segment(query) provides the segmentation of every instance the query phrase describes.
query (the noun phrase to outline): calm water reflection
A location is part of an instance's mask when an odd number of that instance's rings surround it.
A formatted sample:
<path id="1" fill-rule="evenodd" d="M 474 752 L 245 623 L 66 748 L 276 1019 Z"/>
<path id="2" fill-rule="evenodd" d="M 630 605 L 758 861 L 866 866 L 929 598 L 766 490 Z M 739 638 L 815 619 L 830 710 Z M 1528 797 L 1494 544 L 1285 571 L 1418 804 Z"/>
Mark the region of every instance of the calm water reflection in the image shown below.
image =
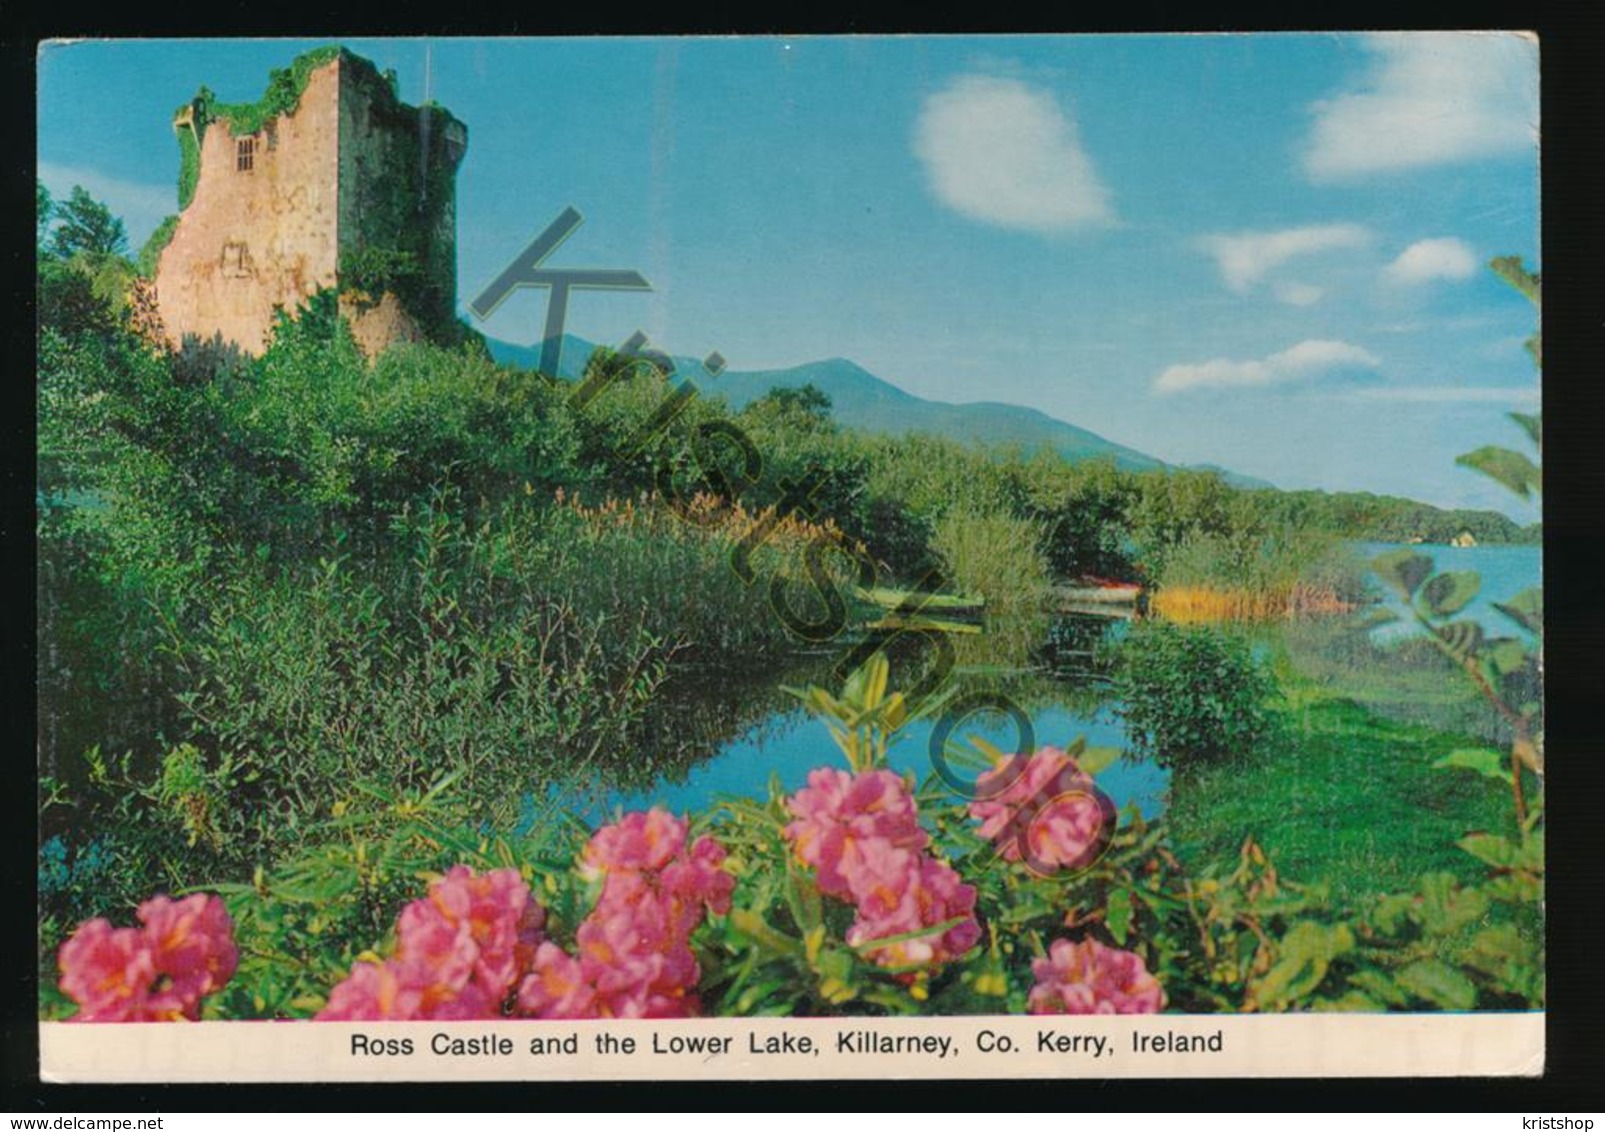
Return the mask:
<path id="1" fill-rule="evenodd" d="M 794 656 L 765 676 L 734 681 L 728 672 L 683 675 L 666 698 L 638 752 L 625 765 L 596 768 L 596 788 L 565 806 L 590 824 L 615 811 L 661 804 L 677 812 L 704 808 L 720 796 L 766 798 L 773 779 L 788 793 L 801 787 L 813 767 L 846 765 L 824 725 L 802 710 L 782 686 L 836 685 L 831 669 L 843 652 L 836 650 Z M 959 638 L 953 681 L 963 693 L 982 690 L 1003 694 L 1029 716 L 1036 745 L 1064 746 L 1083 735 L 1092 746 L 1126 747 L 1124 728 L 1110 697 L 1099 646 L 1125 629 L 1122 622 L 1096 617 L 1070 616 L 989 626 L 987 633 Z M 1135 805 L 1147 818 L 1162 811 L 1168 774 L 1149 761 L 1123 757 L 1098 778 L 1118 807 Z M 890 750 L 891 765 L 923 781 L 934 772 L 930 744 L 935 719 L 910 723 Z M 954 739 L 976 735 L 1009 750 L 1018 742 L 1012 724 L 999 715 L 982 714 L 966 720 Z"/>

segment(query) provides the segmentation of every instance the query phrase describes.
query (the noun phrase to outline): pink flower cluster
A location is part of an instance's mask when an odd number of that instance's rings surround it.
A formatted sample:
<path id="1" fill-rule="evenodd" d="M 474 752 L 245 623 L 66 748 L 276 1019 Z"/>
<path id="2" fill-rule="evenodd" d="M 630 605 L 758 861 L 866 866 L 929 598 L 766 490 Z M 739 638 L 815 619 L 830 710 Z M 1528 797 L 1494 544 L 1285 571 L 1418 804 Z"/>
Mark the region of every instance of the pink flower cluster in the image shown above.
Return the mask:
<path id="1" fill-rule="evenodd" d="M 817 768 L 808 775 L 808 785 L 787 801 L 794 819 L 785 830 L 799 862 L 814 868 L 820 892 L 855 903 L 858 915 L 846 938 L 855 947 L 893 936 L 912 936 L 868 952 L 879 965 L 899 968 L 932 966 L 957 958 L 974 946 L 981 934 L 974 912 L 977 894 L 951 867 L 923 852 L 929 840 L 917 821 L 917 806 L 902 777 L 883 769 L 852 774 L 831 768 Z M 957 919 L 962 921 L 943 931 L 913 934 Z"/>
<path id="2" fill-rule="evenodd" d="M 201 998 L 219 990 L 230 980 L 239 962 L 231 921 L 221 899 L 213 895 L 195 894 L 177 901 L 161 895 L 144 902 L 136 911 L 142 927 L 114 928 L 104 919 L 87 920 L 59 950 L 60 988 L 81 1007 L 72 1021 L 97 1022 L 128 1022 L 198 1020 Z"/>
<path id="3" fill-rule="evenodd" d="M 721 869 L 726 852 L 716 840 L 704 836 L 687 848 L 688 823 L 656 807 L 647 812 L 634 812 L 595 833 L 582 853 L 581 872 L 604 883 L 598 903 L 576 931 L 576 956 L 547 941 L 535 953 L 532 971 L 521 983 L 517 1003 L 519 1012 L 542 1019 L 694 1017 L 701 1010 L 695 991 L 701 973 L 689 939 L 709 911 L 728 913 L 735 879 Z"/>
<path id="4" fill-rule="evenodd" d="M 1113 825 L 1113 808 L 1088 775 L 1063 751 L 1046 746 L 1029 756 L 1017 755 L 980 776 L 976 783 L 977 799 L 968 805 L 971 816 L 982 823 L 978 833 L 994 843 L 1004 860 L 1027 861 L 1032 867 L 1048 873 L 1061 868 L 1078 869 L 1092 865 L 1105 846 Z"/>
<path id="5" fill-rule="evenodd" d="M 397 922 L 398 947 L 394 956 L 383 963 L 358 962 L 348 978 L 335 987 L 318 1020 L 465 1020 L 501 1017 L 520 977 L 530 969 L 541 941 L 545 914 L 516 869 L 496 869 L 477 876 L 466 866 L 455 866 L 431 886 L 428 895 L 404 908 Z"/>
<path id="6" fill-rule="evenodd" d="M 1157 1013 L 1165 1002 L 1162 986 L 1146 968 L 1140 956 L 1131 952 L 1112 948 L 1090 939 L 1079 943 L 1061 939 L 1054 942 L 1047 957 L 1033 961 L 1032 969 L 1035 983 L 1028 997 L 1028 1011 L 1033 1014 L 1116 1014 Z"/>

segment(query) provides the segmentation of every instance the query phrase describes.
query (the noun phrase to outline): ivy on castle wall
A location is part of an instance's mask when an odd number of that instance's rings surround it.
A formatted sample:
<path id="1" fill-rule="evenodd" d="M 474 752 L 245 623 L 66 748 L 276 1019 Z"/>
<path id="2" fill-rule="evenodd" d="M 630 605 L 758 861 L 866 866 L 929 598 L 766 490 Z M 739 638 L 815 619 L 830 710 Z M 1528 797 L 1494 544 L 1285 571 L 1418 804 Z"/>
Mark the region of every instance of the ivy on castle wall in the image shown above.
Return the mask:
<path id="1" fill-rule="evenodd" d="M 438 105 L 408 106 L 399 101 L 392 81 L 358 58 L 349 75 L 366 100 L 372 132 L 349 143 L 362 147 L 350 155 L 355 174 L 343 190 L 356 194 L 353 208 L 343 215 L 342 246 L 340 269 L 343 285 L 375 300 L 390 291 L 433 341 L 456 342 L 463 330 L 455 315 L 455 266 L 454 221 L 456 164 L 445 137 L 455 118 Z"/>
<path id="2" fill-rule="evenodd" d="M 207 127 L 213 122 L 226 120 L 232 137 L 256 133 L 277 117 L 294 113 L 307 86 L 312 72 L 348 52 L 338 46 L 326 46 L 301 54 L 286 67 L 271 70 L 268 85 L 262 97 L 253 102 L 237 103 L 219 103 L 210 89 L 202 85 L 195 98 L 175 111 L 175 117 L 188 109 L 192 111 L 192 127 L 180 126 L 177 130 L 180 150 L 179 199 L 180 209 L 186 208 L 193 196 L 199 177 L 201 147 Z"/>
<path id="3" fill-rule="evenodd" d="M 179 113 L 190 110 L 189 123 L 177 127 L 180 161 L 178 192 L 181 211 L 192 201 L 200 176 L 201 150 L 208 127 L 225 120 L 232 136 L 252 135 L 296 110 L 314 71 L 337 58 L 343 61 L 342 76 L 366 101 L 372 133 L 354 144 L 362 146 L 349 185 L 342 167 L 342 191 L 356 194 L 353 208 L 342 208 L 339 261 L 341 288 L 360 302 L 377 302 L 385 292 L 392 293 L 428 337 L 444 344 L 461 342 L 468 331 L 455 312 L 455 200 L 456 162 L 447 145 L 447 130 L 460 122 L 434 102 L 414 107 L 401 102 L 395 71 L 380 72 L 372 63 L 336 45 L 305 52 L 285 67 L 272 70 L 264 96 L 250 103 L 223 103 L 205 86 Z M 142 268 L 148 257 L 151 273 L 177 222 L 160 227 L 140 257 Z"/>
<path id="4" fill-rule="evenodd" d="M 186 209 L 193 197 L 199 180 L 200 162 L 200 141 L 204 131 L 204 123 L 197 122 L 193 129 L 187 126 L 180 126 L 177 131 L 180 154 L 180 168 L 178 186 L 179 208 Z"/>
<path id="5" fill-rule="evenodd" d="M 171 241 L 179 221 L 178 215 L 168 215 L 156 228 L 139 252 L 136 261 L 136 269 L 139 276 L 146 279 L 154 279 L 161 254 Z"/>

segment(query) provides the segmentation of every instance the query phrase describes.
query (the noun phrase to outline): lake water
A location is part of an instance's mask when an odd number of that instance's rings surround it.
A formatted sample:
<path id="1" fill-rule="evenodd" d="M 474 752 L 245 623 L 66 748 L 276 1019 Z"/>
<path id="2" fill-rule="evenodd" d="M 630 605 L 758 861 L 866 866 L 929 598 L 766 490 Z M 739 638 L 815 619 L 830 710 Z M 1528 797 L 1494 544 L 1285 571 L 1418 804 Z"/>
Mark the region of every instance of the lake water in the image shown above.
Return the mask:
<path id="1" fill-rule="evenodd" d="M 825 724 L 794 703 L 770 701 L 732 732 L 712 744 L 710 754 L 652 782 L 604 791 L 581 814 L 594 820 L 619 808 L 630 810 L 660 804 L 676 812 L 700 809 L 721 797 L 767 798 L 772 779 L 788 794 L 802 788 L 811 769 L 823 766 L 846 768 L 845 757 L 834 743 Z M 1066 617 L 1049 624 L 1033 670 L 1006 669 L 1003 673 L 969 655 L 951 678 L 960 690 L 1001 690 L 1031 720 L 1033 746 L 1065 747 L 1081 736 L 1092 747 L 1127 747 L 1124 725 L 1108 696 L 1105 677 L 1090 667 L 1090 654 L 1100 637 L 1120 631 L 1121 624 L 1102 618 Z M 1099 784 L 1119 809 L 1132 805 L 1148 819 L 1162 812 L 1169 775 L 1150 761 L 1123 756 L 1097 776 Z M 904 726 L 887 754 L 891 767 L 924 783 L 937 769 L 930 747 L 936 719 L 922 719 Z M 1000 714 L 981 714 L 968 718 L 950 737 L 949 746 L 967 747 L 967 739 L 975 735 L 1006 751 L 1020 743 L 1012 724 Z M 791 673 L 773 683 L 797 686 L 811 682 L 832 686 L 827 666 L 816 666 L 808 673 Z M 961 782 L 973 781 L 977 770 L 954 765 L 948 776 Z M 983 641 L 972 636 L 964 642 L 972 650 Z"/>
<path id="2" fill-rule="evenodd" d="M 801 788 L 813 767 L 847 765 L 825 726 L 777 690 L 780 685 L 832 684 L 828 661 L 811 665 L 758 679 L 756 689 L 735 687 L 717 673 L 678 694 L 682 706 L 696 709 L 663 731 L 687 740 L 684 753 L 667 759 L 663 769 L 643 765 L 631 782 L 602 787 L 577 809 L 581 816 L 595 822 L 619 808 L 630 810 L 659 804 L 679 813 L 702 809 L 721 797 L 767 798 L 772 779 L 788 794 Z M 1017 652 L 1000 666 L 1017 672 L 1008 694 L 1030 717 L 1036 745 L 1066 746 L 1080 735 L 1092 746 L 1127 748 L 1124 727 L 1102 677 L 1086 661 L 1099 641 L 1124 630 L 1119 621 L 1076 616 L 1052 620 L 1028 659 L 1031 672 L 1019 672 L 1022 658 Z M 1542 582 L 1542 550 L 1537 546 L 1460 548 L 1422 545 L 1408 548 L 1432 556 L 1437 570 L 1473 570 L 1482 577 L 1482 590 L 1460 616 L 1476 619 L 1492 635 L 1512 635 L 1515 627 L 1492 606 Z M 1097 781 L 1119 808 L 1134 806 L 1148 819 L 1165 808 L 1169 774 L 1150 761 L 1126 755 L 1101 773 Z M 888 754 L 891 766 L 924 782 L 935 770 L 929 746 L 934 723 L 927 720 L 908 724 Z M 1009 627 L 993 627 L 981 637 L 966 638 L 965 645 L 978 650 L 953 676 L 963 690 L 988 685 L 988 637 L 1001 649 Z M 967 721 L 954 738 L 977 735 L 1007 751 L 1017 742 L 1012 726 L 1000 717 L 980 716 Z M 1401 601 L 1390 593 L 1385 604 L 1407 616 L 1374 632 L 1376 640 L 1421 631 L 1409 617 Z M 1395 543 L 1356 544 L 1367 559 L 1398 547 Z"/>
<path id="3" fill-rule="evenodd" d="M 1473 571 L 1481 577 L 1481 588 L 1477 596 L 1457 617 L 1476 621 L 1490 636 L 1520 635 L 1516 624 L 1493 607 L 1493 603 L 1507 601 L 1525 589 L 1542 586 L 1542 546 L 1481 546 L 1464 548 L 1438 545 L 1409 545 L 1375 542 L 1355 544 L 1366 560 L 1395 549 L 1405 549 L 1426 555 L 1434 561 L 1434 572 Z M 1385 606 L 1402 615 L 1400 621 L 1380 628 L 1373 634 L 1378 641 L 1422 630 L 1410 616 L 1406 603 L 1390 590 L 1386 590 Z"/>
<path id="4" fill-rule="evenodd" d="M 846 759 L 831 739 L 825 724 L 800 710 L 771 717 L 719 750 L 711 759 L 691 769 L 683 781 L 610 796 L 604 808 L 638 809 L 658 804 L 677 812 L 700 808 L 720 796 L 766 798 L 772 776 L 788 795 L 804 786 L 809 771 L 822 765 L 845 769 Z M 1037 746 L 1064 746 L 1083 735 L 1090 746 L 1125 747 L 1125 733 L 1120 719 L 1108 708 L 1085 716 L 1065 707 L 1049 706 L 1030 711 Z M 1149 761 L 1123 758 L 1097 776 L 1099 784 L 1119 809 L 1134 804 L 1145 817 L 1155 817 L 1162 808 L 1168 774 Z M 929 744 L 935 723 L 921 720 L 905 727 L 887 755 L 891 768 L 924 781 L 936 768 Z M 963 736 L 977 735 L 1007 751 L 1018 741 L 1010 723 L 983 717 L 960 729 Z M 960 781 L 973 781 L 973 771 L 956 768 L 949 772 Z"/>

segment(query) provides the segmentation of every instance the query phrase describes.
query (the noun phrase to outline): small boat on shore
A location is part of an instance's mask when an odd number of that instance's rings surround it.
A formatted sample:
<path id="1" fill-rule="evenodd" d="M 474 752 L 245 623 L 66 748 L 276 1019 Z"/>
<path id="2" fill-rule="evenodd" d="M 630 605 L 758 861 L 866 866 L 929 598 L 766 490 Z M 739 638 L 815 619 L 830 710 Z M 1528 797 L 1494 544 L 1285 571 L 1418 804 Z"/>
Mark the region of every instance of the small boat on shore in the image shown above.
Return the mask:
<path id="1" fill-rule="evenodd" d="M 895 589 L 887 587 L 857 588 L 854 592 L 859 599 L 894 613 L 920 612 L 926 614 L 940 613 L 955 617 L 978 616 L 985 610 L 985 599 L 977 596 Z"/>
<path id="2" fill-rule="evenodd" d="M 1073 584 L 1054 587 L 1054 598 L 1059 605 L 1136 605 L 1142 591 L 1141 586 L 1136 583 L 1093 577 L 1081 577 Z"/>

